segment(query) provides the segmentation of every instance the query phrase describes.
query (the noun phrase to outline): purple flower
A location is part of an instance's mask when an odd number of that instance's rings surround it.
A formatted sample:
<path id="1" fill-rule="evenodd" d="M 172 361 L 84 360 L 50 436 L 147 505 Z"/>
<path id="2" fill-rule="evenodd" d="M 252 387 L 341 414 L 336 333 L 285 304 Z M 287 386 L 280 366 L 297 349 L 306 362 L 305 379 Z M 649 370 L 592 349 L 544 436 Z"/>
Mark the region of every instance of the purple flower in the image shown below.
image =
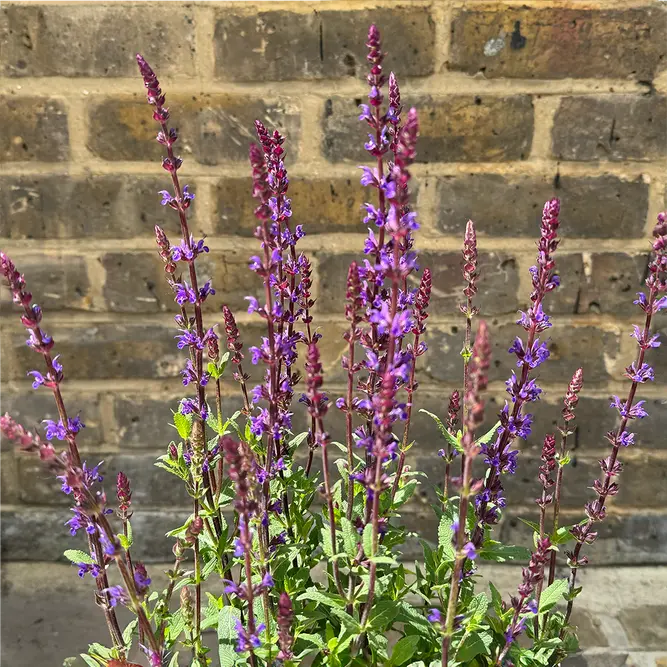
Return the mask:
<path id="1" fill-rule="evenodd" d="M 466 558 L 470 560 L 474 560 L 477 556 L 477 553 L 474 544 L 471 542 L 467 542 L 469 543 L 465 544 L 462 550 Z"/>
<path id="2" fill-rule="evenodd" d="M 127 605 L 129 602 L 129 598 L 126 593 L 123 587 L 119 585 L 103 589 L 102 592 L 107 593 L 109 597 L 109 604 L 113 607 L 120 605 Z"/>
<path id="3" fill-rule="evenodd" d="M 378 184 L 377 171 L 366 166 L 360 166 L 359 168 L 363 170 L 363 174 L 360 180 L 361 186 L 369 186 L 378 187 L 379 183 Z"/>
<path id="4" fill-rule="evenodd" d="M 169 191 L 165 190 L 161 190 L 158 194 L 162 195 L 161 205 L 164 206 L 169 204 L 173 201 L 175 201 L 173 197 Z"/>
<path id="5" fill-rule="evenodd" d="M 654 380 L 654 372 L 651 366 L 646 363 L 642 363 L 641 367 L 638 370 L 634 361 L 630 366 L 625 369 L 625 376 L 632 380 L 633 382 L 642 383 Z"/>
<path id="6" fill-rule="evenodd" d="M 238 637 L 236 647 L 236 652 L 241 653 L 257 648 L 261 645 L 258 635 L 265 630 L 265 626 L 263 623 L 257 626 L 255 633 L 251 634 L 245 629 L 240 619 L 236 620 L 236 629 Z"/>
<path id="7" fill-rule="evenodd" d="M 619 435 L 619 441 L 622 446 L 626 447 L 630 446 L 634 444 L 635 433 L 625 430 Z"/>
<path id="8" fill-rule="evenodd" d="M 32 383 L 32 388 L 36 390 L 45 383 L 45 379 L 41 373 L 37 371 L 31 371 L 26 374 L 31 375 L 35 378 Z"/>
<path id="9" fill-rule="evenodd" d="M 645 400 L 639 401 L 628 410 L 626 404 L 617 396 L 613 396 L 609 406 L 617 409 L 621 418 L 634 419 L 641 419 L 649 415 L 648 414 L 643 407 Z"/>
<path id="10" fill-rule="evenodd" d="M 429 622 L 433 623 L 442 624 L 442 615 L 440 611 L 436 608 L 432 608 L 429 612 L 427 619 Z"/>

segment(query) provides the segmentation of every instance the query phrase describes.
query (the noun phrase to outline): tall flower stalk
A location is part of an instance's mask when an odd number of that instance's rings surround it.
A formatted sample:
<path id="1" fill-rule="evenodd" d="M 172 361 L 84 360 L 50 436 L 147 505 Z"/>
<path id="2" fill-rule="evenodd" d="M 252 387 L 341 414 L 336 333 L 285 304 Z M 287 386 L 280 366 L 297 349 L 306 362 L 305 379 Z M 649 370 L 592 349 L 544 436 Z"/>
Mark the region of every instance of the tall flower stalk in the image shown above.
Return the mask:
<path id="1" fill-rule="evenodd" d="M 579 394 L 583 386 L 583 369 L 579 368 L 574 374 L 569 384 L 564 400 L 564 406 L 562 412 L 563 425 L 559 427 L 560 438 L 560 450 L 557 460 L 558 467 L 556 477 L 553 514 L 552 534 L 556 534 L 559 526 L 560 507 L 564 468 L 570 460 L 567 449 L 567 437 L 572 434 L 573 424 L 575 417 L 575 412 L 579 399 Z M 557 552 L 553 549 L 550 559 L 548 585 L 552 584 L 555 578 Z"/>
<path id="2" fill-rule="evenodd" d="M 625 376 L 631 382 L 625 399 L 614 396 L 610 405 L 618 412 L 620 421 L 617 428 L 607 433 L 607 439 L 611 446 L 611 454 L 600 462 L 602 473 L 601 478 L 594 481 L 593 486 L 596 498 L 585 505 L 586 523 L 575 526 L 571 531 L 575 538 L 576 544 L 573 551 L 567 553 L 570 568 L 569 595 L 565 624 L 569 621 L 573 606 L 578 568 L 588 564 L 588 558 L 581 555 L 583 546 L 594 542 L 598 536 L 593 527 L 606 517 L 606 500 L 619 492 L 617 479 L 622 471 L 622 464 L 619 460 L 621 448 L 633 446 L 635 434 L 628 429 L 631 421 L 645 418 L 648 414 L 643 406 L 644 400 L 634 401 L 639 385 L 654 380 L 654 370 L 645 360 L 646 352 L 661 345 L 657 334 L 652 334 L 651 327 L 654 316 L 662 310 L 667 309 L 667 226 L 667 213 L 660 213 L 653 232 L 654 240 L 652 246 L 653 253 L 648 265 L 648 275 L 645 282 L 648 292 L 639 292 L 634 303 L 645 313 L 643 326 L 634 325 L 631 336 L 636 340 L 638 348 L 636 360 L 625 369 Z"/>
<path id="3" fill-rule="evenodd" d="M 523 409 L 526 403 L 537 401 L 542 391 L 529 375 L 549 357 L 549 351 L 545 342 L 537 336 L 552 325 L 542 306 L 546 294 L 561 284 L 555 272 L 555 262 L 553 256 L 559 242 L 558 235 L 560 204 L 556 198 L 545 204 L 542 216 L 537 262 L 530 270 L 533 289 L 530 296 L 531 304 L 527 312 L 522 312 L 521 317 L 517 322 L 528 334 L 525 342 L 517 336 L 509 351 L 517 356 L 517 367 L 521 370 L 518 378 L 514 372 L 506 382 L 507 391 L 511 398 L 512 406 L 506 402 L 499 415 L 500 424 L 495 441 L 485 447 L 485 462 L 489 467 L 483 491 L 476 498 L 476 510 L 478 525 L 472 540 L 476 547 L 482 547 L 485 526 L 494 525 L 499 520 L 501 508 L 505 506 L 501 476 L 506 473 L 513 474 L 516 470 L 518 452 L 509 449 L 516 438 L 526 439 L 531 431 L 532 415 L 523 413 Z"/>
<path id="4" fill-rule="evenodd" d="M 481 320 L 470 357 L 468 389 L 463 401 L 468 409 L 464 410 L 465 420 L 463 426 L 462 447 L 465 455 L 461 485 L 458 519 L 455 523 L 455 543 L 456 549 L 454 566 L 451 575 L 448 602 L 442 640 L 442 666 L 447 667 L 449 658 L 449 650 L 452 637 L 464 565 L 467 559 L 474 559 L 476 555 L 473 542 L 466 542 L 466 530 L 470 500 L 479 489 L 479 484 L 473 484 L 472 475 L 472 463 L 481 450 L 475 441 L 475 432 L 482 423 L 484 415 L 484 402 L 481 396 L 488 383 L 488 372 L 491 354 L 487 327 L 485 322 Z"/>

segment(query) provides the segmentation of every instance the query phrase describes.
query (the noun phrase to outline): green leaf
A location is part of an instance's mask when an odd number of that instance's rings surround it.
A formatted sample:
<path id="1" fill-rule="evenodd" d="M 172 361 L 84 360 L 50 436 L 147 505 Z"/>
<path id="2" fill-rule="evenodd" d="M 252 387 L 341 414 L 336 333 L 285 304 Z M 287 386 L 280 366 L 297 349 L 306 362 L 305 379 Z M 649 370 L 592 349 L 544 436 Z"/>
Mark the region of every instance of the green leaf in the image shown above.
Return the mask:
<path id="1" fill-rule="evenodd" d="M 238 664 L 239 657 L 235 650 L 236 640 L 236 622 L 240 617 L 240 611 L 230 606 L 226 606 L 221 609 L 219 614 L 217 631 L 218 637 L 218 650 L 221 667 L 232 667 Z"/>
<path id="2" fill-rule="evenodd" d="M 478 655 L 490 655 L 490 648 L 493 643 L 493 635 L 489 632 L 482 631 L 469 634 L 459 647 L 456 653 L 456 661 L 466 663 Z"/>
<path id="3" fill-rule="evenodd" d="M 394 501 L 392 506 L 395 508 L 399 507 L 408 502 L 414 493 L 418 484 L 417 480 L 411 480 L 405 484 L 405 485 L 398 489 L 395 495 Z"/>
<path id="4" fill-rule="evenodd" d="M 454 536 L 454 532 L 451 527 L 452 523 L 452 518 L 449 512 L 445 512 L 441 518 L 438 530 L 438 547 L 443 550 L 445 558 L 452 561 L 455 560 L 455 549 L 452 543 L 452 539 Z"/>
<path id="5" fill-rule="evenodd" d="M 179 412 L 174 412 L 173 417 L 174 425 L 180 437 L 184 440 L 188 439 L 191 433 L 192 427 L 192 423 L 193 419 L 192 415 L 184 415 Z"/>
<path id="6" fill-rule="evenodd" d="M 530 550 L 524 547 L 519 546 L 505 545 L 490 539 L 479 553 L 480 557 L 485 560 L 490 560 L 498 562 L 504 562 L 512 560 L 529 560 L 531 556 Z"/>
<path id="7" fill-rule="evenodd" d="M 397 642 L 392 652 L 390 660 L 386 663 L 387 667 L 397 667 L 405 663 L 412 658 L 416 651 L 420 640 L 420 637 L 416 635 L 411 635 L 404 637 Z"/>
<path id="8" fill-rule="evenodd" d="M 489 587 L 491 591 L 492 597 L 492 604 L 495 612 L 498 616 L 502 615 L 502 605 L 503 601 L 500 593 L 493 583 L 489 582 Z"/>
<path id="9" fill-rule="evenodd" d="M 394 600 L 382 600 L 375 603 L 369 619 L 369 623 L 372 628 L 379 631 L 384 631 L 386 627 L 395 619 L 399 612 L 399 609 Z"/>
<path id="10" fill-rule="evenodd" d="M 563 526 L 558 528 L 557 531 L 550 536 L 551 544 L 554 546 L 567 543 L 568 542 L 575 539 L 573 533 L 572 535 L 571 530 L 576 524 L 568 526 Z"/>
<path id="11" fill-rule="evenodd" d="M 436 423 L 442 435 L 449 443 L 453 448 L 460 452 L 463 452 L 463 448 L 458 438 L 457 438 L 450 433 L 438 416 L 424 409 L 420 409 L 420 413 L 424 413 L 433 419 Z"/>
<path id="12" fill-rule="evenodd" d="M 91 556 L 87 553 L 83 551 L 79 550 L 74 550 L 70 549 L 65 551 L 63 555 L 70 561 L 76 564 L 83 563 L 91 565 L 96 563 Z"/>
<path id="13" fill-rule="evenodd" d="M 539 524 L 538 523 L 527 520 L 520 517 L 518 517 L 519 520 L 526 525 L 532 528 L 535 532 L 539 534 L 540 530 Z"/>
<path id="14" fill-rule="evenodd" d="M 132 640 L 132 636 L 138 625 L 138 620 L 134 619 L 128 624 L 124 630 L 122 635 L 124 644 L 128 648 L 131 644 Z"/>
<path id="15" fill-rule="evenodd" d="M 358 534 L 352 523 L 345 517 L 341 517 L 341 529 L 345 551 L 350 558 L 355 558 L 357 551 Z"/>
<path id="16" fill-rule="evenodd" d="M 80 654 L 80 656 L 86 664 L 89 667 L 100 667 L 101 664 L 103 664 L 86 654 Z"/>
<path id="17" fill-rule="evenodd" d="M 172 657 L 172 658 L 169 664 L 169 667 L 179 667 L 179 655 L 176 651 Z"/>
<path id="18" fill-rule="evenodd" d="M 323 527 L 321 530 L 321 544 L 324 552 L 327 557 L 331 558 L 335 555 L 332 549 L 331 538 L 329 528 Z"/>
<path id="19" fill-rule="evenodd" d="M 539 608 L 539 613 L 541 614 L 547 612 L 552 608 L 563 598 L 564 594 L 568 591 L 569 583 L 567 579 L 560 579 L 555 581 L 543 591 L 540 597 Z"/>
<path id="20" fill-rule="evenodd" d="M 476 441 L 476 445 L 485 445 L 489 443 L 493 438 L 496 432 L 501 425 L 499 420 L 490 430 Z"/>
<path id="21" fill-rule="evenodd" d="M 489 606 L 489 601 L 484 593 L 481 593 L 473 597 L 468 606 L 467 613 L 470 614 L 470 621 L 479 623 L 485 616 Z"/>

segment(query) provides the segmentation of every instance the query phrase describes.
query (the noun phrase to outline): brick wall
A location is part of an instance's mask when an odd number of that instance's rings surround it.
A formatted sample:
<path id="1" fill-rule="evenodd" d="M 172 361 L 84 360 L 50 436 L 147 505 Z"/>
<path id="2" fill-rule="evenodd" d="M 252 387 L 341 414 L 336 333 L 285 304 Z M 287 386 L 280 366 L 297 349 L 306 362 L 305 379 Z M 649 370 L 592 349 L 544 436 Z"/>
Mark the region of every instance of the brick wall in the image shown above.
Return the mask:
<path id="1" fill-rule="evenodd" d="M 442 413 L 446 394 L 460 382 L 461 318 L 456 314 L 462 229 L 468 216 L 478 223 L 483 278 L 479 300 L 484 316 L 493 323 L 495 358 L 492 375 L 492 406 L 501 401 L 511 361 L 505 350 L 514 334 L 515 311 L 527 302 L 539 211 L 546 197 L 561 196 L 564 241 L 559 252 L 564 285 L 548 304 L 555 317 L 551 361 L 540 374 L 546 397 L 537 408 L 535 436 L 524 448 L 521 472 L 508 482 L 512 511 L 503 524 L 504 537 L 528 538 L 515 516 L 533 514 L 540 436 L 555 423 L 566 383 L 578 364 L 585 364 L 586 380 L 576 450 L 564 495 L 565 511 L 578 518 L 605 449 L 603 435 L 614 424 L 607 397 L 621 386 L 622 369 L 634 353 L 629 324 L 637 317 L 630 302 L 644 275 L 651 224 L 666 203 L 667 129 L 667 21 L 663 5 L 626 2 L 385 2 L 338 0 L 331 2 L 38 4 L 1 3 L 0 19 L 0 235 L 44 307 L 67 373 L 65 396 L 72 413 L 80 409 L 88 425 L 80 440 L 89 460 L 105 459 L 109 471 L 125 470 L 133 480 L 146 557 L 165 557 L 168 547 L 161 534 L 174 523 L 173 507 L 186 507 L 183 491 L 150 464 L 170 439 L 169 412 L 179 395 L 181 355 L 174 347 L 173 302 L 154 248 L 153 224 L 176 226 L 155 195 L 166 183 L 133 54 L 141 50 L 159 74 L 182 138 L 183 176 L 196 193 L 193 228 L 209 235 L 210 254 L 201 264 L 223 300 L 236 309 L 247 345 L 260 335 L 256 319 L 244 314 L 244 297 L 257 287 L 245 263 L 256 248 L 246 155 L 255 117 L 286 132 L 294 216 L 309 232 L 301 244 L 313 259 L 328 386 L 334 396 L 342 385 L 342 300 L 345 269 L 364 243 L 358 163 L 366 160 L 356 106 L 365 95 L 364 36 L 371 20 L 384 31 L 388 67 L 399 74 L 404 102 L 421 110 L 422 137 L 415 177 L 422 228 L 418 241 L 424 263 L 434 270 L 434 299 L 419 393 L 421 406 Z M 653 415 L 639 430 L 640 445 L 627 453 L 622 493 L 614 499 L 594 553 L 595 563 L 667 562 L 667 465 L 665 397 L 667 356 L 656 354 L 657 383 L 642 390 Z M 17 457 L 6 447 L 2 450 L 2 547 L 11 559 L 57 558 L 70 538 L 56 527 L 69 515 L 64 498 L 30 458 Z M 25 374 L 35 361 L 3 293 L 0 333 L 2 348 L 2 407 L 32 424 L 54 413 L 48 394 L 30 392 Z M 413 463 L 431 471 L 440 441 L 423 415 L 416 418 Z M 433 530 L 428 504 L 434 494 L 426 485 L 408 520 L 428 534 Z M 232 385 L 224 387 L 228 409 L 239 404 Z"/>

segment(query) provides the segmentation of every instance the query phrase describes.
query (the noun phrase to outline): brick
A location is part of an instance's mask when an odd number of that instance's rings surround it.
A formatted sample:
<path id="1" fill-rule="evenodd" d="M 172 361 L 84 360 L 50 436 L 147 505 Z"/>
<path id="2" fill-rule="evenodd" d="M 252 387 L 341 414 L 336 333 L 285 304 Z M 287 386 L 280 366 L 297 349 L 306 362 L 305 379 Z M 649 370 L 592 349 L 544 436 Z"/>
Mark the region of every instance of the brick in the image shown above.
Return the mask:
<path id="1" fill-rule="evenodd" d="M 479 260 L 479 272 L 481 276 L 478 303 L 482 311 L 491 315 L 516 311 L 518 307 L 517 292 L 519 281 L 516 261 L 506 253 L 481 253 Z M 433 287 L 430 312 L 441 315 L 458 313 L 458 304 L 465 299 L 462 295 L 461 256 L 460 252 L 446 252 L 442 253 L 422 252 L 419 256 L 419 263 L 422 268 L 429 267 L 432 272 Z M 342 254 L 318 253 L 320 287 L 316 309 L 320 312 L 331 312 L 344 313 L 347 274 L 349 265 L 353 261 L 361 262 L 362 256 L 358 254 Z M 418 287 L 422 275 L 421 271 L 417 274 L 412 274 L 410 281 L 413 287 Z"/>
<path id="2" fill-rule="evenodd" d="M 3 385 L 2 390 L 3 403 L 2 408 L 3 415 L 6 412 L 28 429 L 41 428 L 42 420 L 49 419 L 57 421 L 59 417 L 53 397 L 50 391 L 43 389 L 34 392 L 22 374 L 28 370 L 36 367 L 37 355 L 33 354 L 27 365 L 22 365 L 19 370 L 22 393 L 9 392 Z M 86 426 L 77 436 L 77 444 L 83 450 L 95 450 L 99 449 L 104 440 L 100 408 L 100 397 L 92 392 L 84 394 L 73 394 L 65 384 L 62 390 L 65 403 L 69 416 L 79 414 Z M 5 441 L 2 449 L 14 447 Z M 67 366 L 65 366 L 66 377 L 70 377 Z M 65 362 L 61 356 L 60 361 Z"/>
<path id="3" fill-rule="evenodd" d="M 138 76 L 134 54 L 138 51 L 142 53 L 160 76 L 190 76 L 195 74 L 194 55 L 194 16 L 192 5 L 181 5 L 167 8 L 154 4 L 148 12 L 144 7 L 108 3 L 94 6 L 75 6 L 64 13 L 54 6 L 6 6 L 0 14 L 0 41 L 3 45 L 3 70 L 5 76 L 32 76 L 99 77 Z"/>
<path id="4" fill-rule="evenodd" d="M 656 96 L 609 95 L 600 97 L 567 97 L 562 99 L 555 115 L 552 133 L 552 155 L 561 160 L 588 161 L 603 160 L 644 160 L 658 159 L 667 155 L 667 130 L 664 120 L 667 115 L 667 98 Z"/>
<path id="5" fill-rule="evenodd" d="M 594 452 L 606 449 L 608 445 L 604 437 L 607 432 L 617 427 L 619 418 L 617 412 L 610 408 L 610 398 L 596 398 L 581 395 L 576 413 L 577 417 L 575 423 L 576 433 L 568 439 L 568 449 L 576 449 L 579 454 L 590 455 Z M 645 406 L 649 414 L 649 418 L 635 421 L 631 426 L 631 430 L 636 433 L 635 444 L 632 451 L 664 449 L 665 444 L 663 435 L 667 426 L 667 413 L 664 399 L 647 399 Z M 537 434 L 557 433 L 558 424 L 561 424 L 562 396 L 557 395 L 566 391 L 564 386 L 562 392 L 551 391 L 546 394 L 545 399 L 533 409 L 535 418 L 533 432 Z M 538 439 L 532 441 L 532 450 L 539 455 L 541 444 Z M 584 387 L 588 386 L 586 374 L 584 374 Z M 644 398 L 639 391 L 639 399 Z"/>
<path id="6" fill-rule="evenodd" d="M 646 455 L 641 458 L 635 458 L 629 459 L 621 454 L 619 458 L 623 463 L 623 471 L 619 481 L 620 487 L 620 493 L 610 502 L 614 507 L 631 508 L 639 507 L 647 509 L 663 509 L 667 501 L 667 462 L 663 459 L 652 457 Z"/>
<path id="7" fill-rule="evenodd" d="M 620 515 L 608 514 L 603 522 L 596 524 L 598 538 L 593 546 L 583 551 L 589 555 L 591 563 L 598 566 L 631 565 L 635 566 L 644 564 L 651 565 L 667 564 L 667 514 L 643 513 L 638 510 L 629 515 Z M 498 539 L 504 543 L 528 545 L 532 544 L 532 529 L 519 521 L 515 513 L 510 510 L 506 515 L 502 523 Z M 583 511 L 562 519 L 572 523 L 581 520 L 584 516 Z M 518 515 L 530 520 L 536 520 L 538 514 L 525 512 Z M 559 562 L 565 564 L 562 556 Z"/>
<path id="8" fill-rule="evenodd" d="M 540 381 L 544 383 L 564 383 L 564 390 L 576 367 L 583 366 L 588 386 L 604 383 L 608 380 L 607 359 L 616 357 L 620 348 L 617 334 L 604 331 L 593 326 L 575 326 L 558 323 L 549 332 L 551 357 L 539 368 Z M 460 351 L 463 339 L 458 327 L 434 326 L 427 327 L 426 340 L 430 350 L 424 357 L 425 374 L 434 381 L 449 383 L 458 380 L 460 373 Z M 489 375 L 491 380 L 505 380 L 515 367 L 515 356 L 508 354 L 507 349 L 515 337 L 523 332 L 518 326 L 509 324 L 491 328 L 490 335 L 492 346 L 492 363 Z"/>
<path id="9" fill-rule="evenodd" d="M 626 667 L 629 655 L 626 651 L 622 650 L 612 649 L 601 651 L 593 649 L 589 651 L 585 650 L 572 656 L 567 658 L 563 663 L 564 667 Z"/>
<path id="10" fill-rule="evenodd" d="M 654 622 L 656 618 L 663 618 L 667 610 L 667 605 L 653 605 L 627 609 L 621 609 L 619 613 L 619 619 L 629 638 L 631 646 L 644 650 L 664 650 L 667 645 L 667 629 L 663 624 Z"/>
<path id="11" fill-rule="evenodd" d="M 3 138 L 0 144 L 0 162 L 30 161 L 53 162 L 66 161 L 69 157 L 69 138 L 67 112 L 64 103 L 57 99 L 25 97 L 17 98 L 3 96 L 0 100 L 0 122 L 3 127 Z"/>
<path id="12" fill-rule="evenodd" d="M 118 428 L 117 433 L 118 442 L 124 450 L 130 447 L 159 450 L 164 451 L 169 442 L 177 438 L 177 434 L 172 425 L 172 415 L 171 410 L 176 410 L 179 402 L 177 398 L 171 400 L 162 396 L 154 399 L 139 395 L 123 396 L 114 397 L 114 413 Z"/>
<path id="13" fill-rule="evenodd" d="M 643 7 L 600 10 L 578 8 L 510 6 L 504 3 L 491 2 L 474 8 L 461 8 L 455 12 L 452 20 L 449 69 L 474 74 L 481 72 L 487 77 L 562 79 L 607 77 L 640 80 L 651 80 L 665 55 L 667 32 L 665 12 L 659 7 Z"/>
<path id="14" fill-rule="evenodd" d="M 226 162 L 247 162 L 249 144 L 255 140 L 254 121 L 259 118 L 270 129 L 277 128 L 287 136 L 286 147 L 291 157 L 297 154 L 300 130 L 299 115 L 294 103 L 285 100 L 269 102 L 242 96 L 204 94 L 197 96 L 169 96 L 173 125 L 178 128 L 180 139 L 175 148 L 187 160 L 189 154 L 198 162 L 207 165 L 215 165 Z M 129 99 L 106 99 L 91 105 L 89 112 L 90 129 L 87 147 L 98 157 L 108 160 L 160 161 L 164 154 L 164 148 L 155 141 L 156 127 L 150 108 L 139 95 Z"/>
<path id="15" fill-rule="evenodd" d="M 438 227 L 443 233 L 462 235 L 468 218 L 477 222 L 478 233 L 483 235 L 516 237 L 523 236 L 537 237 L 544 202 L 555 196 L 561 198 L 561 229 L 563 238 L 641 238 L 644 234 L 645 217 L 648 206 L 648 185 L 640 178 L 630 181 L 607 175 L 595 177 L 553 176 L 537 177 L 533 176 L 473 173 L 460 176 L 442 177 L 437 181 Z"/>
<path id="16" fill-rule="evenodd" d="M 384 43 L 392 45 L 385 63 L 388 72 L 399 65 L 402 76 L 423 76 L 433 72 L 435 39 L 434 24 L 428 8 L 396 5 L 389 9 L 377 8 L 359 11 L 317 11 L 306 13 L 283 11 L 251 11 L 220 9 L 216 16 L 215 39 L 216 77 L 229 81 L 280 81 L 292 79 L 315 79 L 346 76 L 365 77 L 368 68 L 366 43 L 368 27 L 373 21 L 381 27 Z"/>
<path id="17" fill-rule="evenodd" d="M 81 326 L 64 326 L 50 327 L 49 332 L 56 341 L 55 351 L 59 353 L 68 379 L 140 378 L 153 379 L 178 377 L 184 362 L 184 356 L 175 346 L 174 336 L 176 332 L 175 325 L 169 324 L 163 326 L 152 324 L 116 324 L 99 322 Z M 5 349 L 13 351 L 14 360 L 12 367 L 17 377 L 22 378 L 26 370 L 35 366 L 34 352 L 26 347 L 23 334 L 12 336 Z"/>
<path id="18" fill-rule="evenodd" d="M 304 224 L 307 234 L 355 232 L 365 233 L 365 228 L 362 222 L 364 215 L 361 208 L 372 196 L 369 188 L 363 188 L 359 183 L 359 175 L 349 178 L 306 178 L 298 177 L 290 178 L 289 196 L 292 200 L 293 216 L 290 224 Z M 252 197 L 252 181 L 248 178 L 225 178 L 216 188 L 217 211 L 215 217 L 216 233 L 252 237 L 257 224 L 254 212 L 257 202 Z"/>
<path id="19" fill-rule="evenodd" d="M 116 312 L 169 312 L 177 310 L 172 289 L 167 281 L 162 262 L 156 253 L 108 253 L 101 259 L 106 275 L 103 293 L 109 309 Z M 248 256 L 237 252 L 211 250 L 197 259 L 198 283 L 200 287 L 210 279 L 217 295 L 209 297 L 204 304 L 204 312 L 218 312 L 222 301 L 235 310 L 245 310 L 247 306 L 246 295 L 260 293 L 262 282 L 248 267 Z M 190 283 L 187 268 L 182 266 L 184 279 Z"/>
<path id="20" fill-rule="evenodd" d="M 642 289 L 647 269 L 648 254 L 606 253 L 595 253 L 587 256 L 576 254 L 560 256 L 557 261 L 559 273 L 561 277 L 561 285 L 549 300 L 549 311 L 555 313 L 565 313 L 582 314 L 587 313 L 635 316 L 638 311 L 633 303 L 636 293 Z"/>
<path id="21" fill-rule="evenodd" d="M 107 492 L 110 496 L 119 470 L 125 472 L 131 481 L 133 507 L 143 507 L 168 506 L 174 509 L 187 506 L 190 502 L 184 484 L 178 478 L 155 466 L 156 454 L 134 453 L 130 455 L 98 454 L 104 462 L 100 470 L 106 481 Z M 70 505 L 72 500 L 60 490 L 61 484 L 36 457 L 22 456 L 19 460 L 20 498 L 23 502 L 35 505 Z M 98 464 L 99 460 L 88 462 L 92 465 Z"/>
<path id="22" fill-rule="evenodd" d="M 29 238 L 44 239 L 86 237 L 107 238 L 126 238 L 138 236 L 154 236 L 154 224 L 164 225 L 168 212 L 161 206 L 157 191 L 166 187 L 165 178 L 134 176 L 93 176 L 85 178 L 56 175 L 35 176 L 7 177 L 0 179 L 0 236 L 15 239 Z M 178 223 L 176 218 L 172 218 L 175 229 Z M 195 212 L 196 222 L 196 205 L 190 210 Z"/>
<path id="23" fill-rule="evenodd" d="M 609 645 L 607 638 L 603 630 L 601 620 L 588 611 L 580 608 L 574 607 L 571 619 L 572 625 L 576 628 L 576 632 L 581 646 L 592 647 L 605 647 Z"/>
<path id="24" fill-rule="evenodd" d="M 4 505 L 18 502 L 20 488 L 16 455 L 13 451 L 3 451 L 0 455 L 0 502 Z"/>
<path id="25" fill-rule="evenodd" d="M 531 96 L 526 95 L 490 96 L 451 95 L 442 98 L 420 97 L 411 102 L 418 109 L 420 121 L 420 138 L 417 145 L 417 162 L 502 162 L 526 159 L 530 154 L 533 130 L 533 109 Z M 362 146 L 367 139 L 367 125 L 358 121 L 358 104 L 363 100 L 334 97 L 325 102 L 323 126 L 324 133 L 323 150 L 325 157 L 331 161 L 352 160 L 356 162 L 369 162 L 369 156 Z"/>
<path id="26" fill-rule="evenodd" d="M 1 529 L 2 539 L 2 555 L 4 559 L 28 561 L 64 561 L 63 551 L 67 549 L 86 549 L 85 538 L 81 532 L 73 538 L 63 526 L 71 516 L 71 510 L 64 508 L 44 508 L 32 507 L 17 509 L 3 509 Z M 165 537 L 165 533 L 184 523 L 190 513 L 186 511 L 177 511 L 171 512 L 144 510 L 139 508 L 133 513 L 132 524 L 135 535 L 140 536 L 133 547 L 133 556 L 146 562 L 166 562 L 173 557 L 172 551 L 173 541 Z"/>
<path id="27" fill-rule="evenodd" d="M 44 254 L 19 256 L 13 259 L 26 278 L 29 289 L 32 289 L 36 300 L 43 309 L 48 312 L 68 309 L 89 310 L 92 306 L 92 299 L 85 260 L 83 257 L 62 254 L 48 255 Z M 16 306 L 12 306 L 11 295 L 7 289 L 0 293 L 0 306 L 4 310 L 14 310 L 18 313 Z"/>

